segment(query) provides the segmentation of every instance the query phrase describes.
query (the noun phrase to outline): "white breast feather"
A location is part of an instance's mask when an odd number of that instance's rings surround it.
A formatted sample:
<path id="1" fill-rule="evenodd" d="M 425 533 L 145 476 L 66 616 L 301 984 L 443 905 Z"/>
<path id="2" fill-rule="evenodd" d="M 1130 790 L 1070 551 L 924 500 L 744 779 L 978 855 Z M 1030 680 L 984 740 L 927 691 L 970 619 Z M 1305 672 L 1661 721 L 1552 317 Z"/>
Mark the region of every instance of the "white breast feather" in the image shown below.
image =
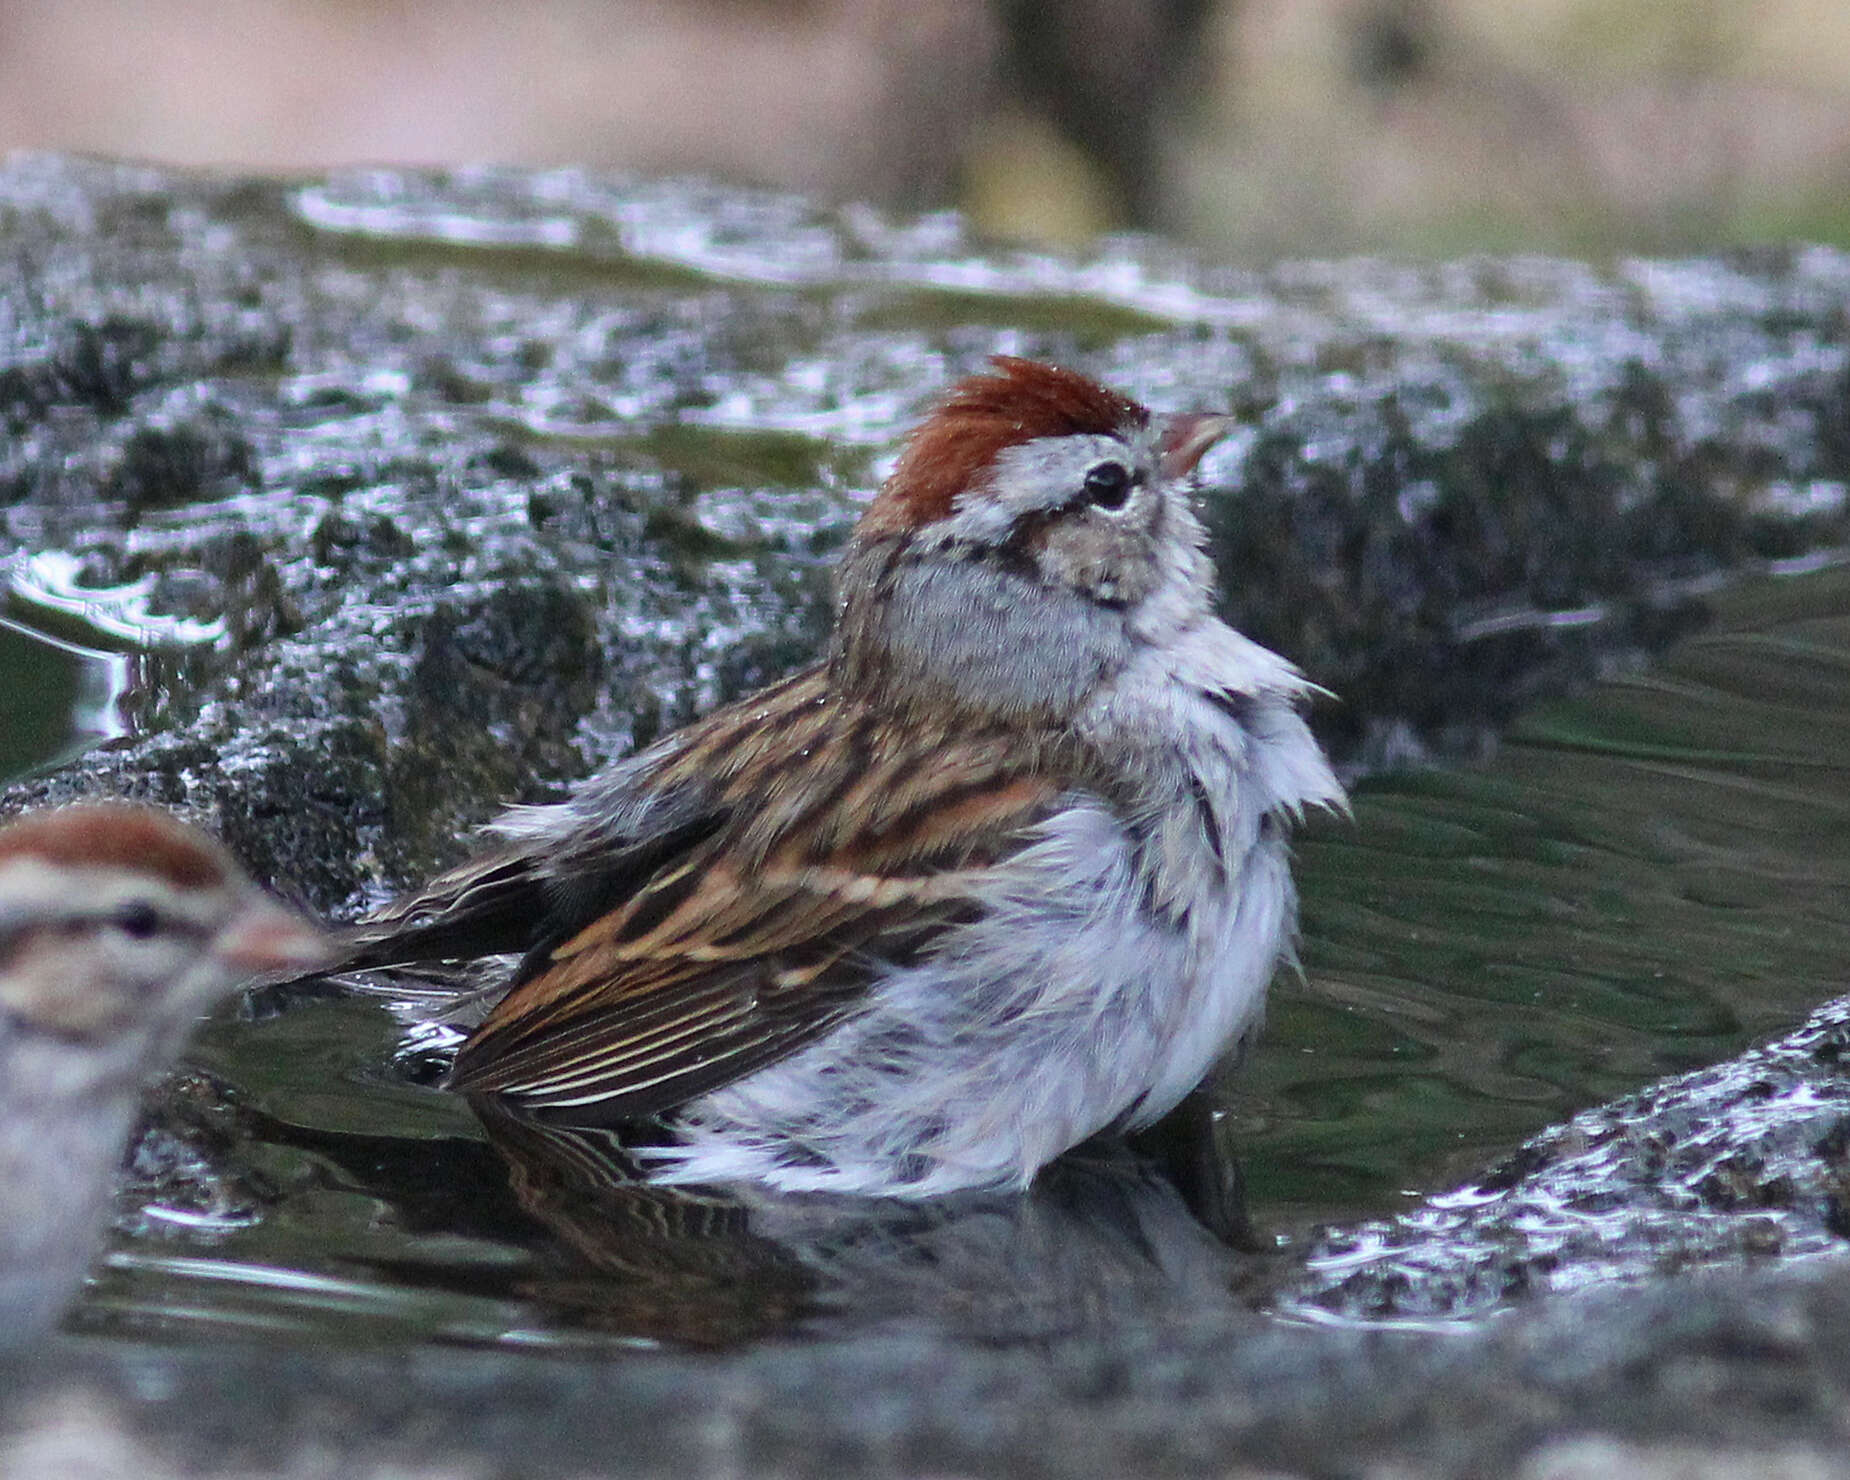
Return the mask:
<path id="1" fill-rule="evenodd" d="M 984 917 L 951 932 L 925 961 L 880 971 L 863 1011 L 800 1053 L 697 1100 L 676 1118 L 681 1144 L 650 1151 L 658 1181 L 689 1183 L 759 1180 L 784 1189 L 922 1197 L 969 1187 L 1024 1186 L 1045 1162 L 1101 1129 L 1146 1125 L 1177 1104 L 1260 1014 L 1266 985 L 1294 927 L 1294 893 L 1280 830 L 1260 827 L 1264 815 L 1341 802 L 1342 792 L 1294 706 L 1307 685 L 1285 661 L 1210 620 L 1156 662 L 1127 672 L 1084 721 L 1098 736 L 1163 734 L 1169 741 L 1148 767 L 1150 829 L 1141 848 L 1131 826 L 1094 797 L 1076 794 L 996 876 Z M 1195 810 L 1200 796 L 1213 808 L 1224 869 Z M 1207 696 L 1227 689 L 1244 696 L 1244 724 Z M 1148 908 L 1153 892 L 1168 897 L 1168 911 Z"/>

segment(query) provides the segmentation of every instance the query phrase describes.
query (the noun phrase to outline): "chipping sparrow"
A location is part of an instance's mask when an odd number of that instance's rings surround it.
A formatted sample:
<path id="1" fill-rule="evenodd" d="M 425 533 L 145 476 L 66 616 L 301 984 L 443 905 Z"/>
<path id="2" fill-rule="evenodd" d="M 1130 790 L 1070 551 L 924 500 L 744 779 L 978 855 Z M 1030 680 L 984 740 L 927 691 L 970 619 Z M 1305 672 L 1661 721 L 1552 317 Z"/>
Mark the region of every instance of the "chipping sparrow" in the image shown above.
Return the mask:
<path id="1" fill-rule="evenodd" d="M 193 1021 L 241 980 L 260 973 L 309 971 L 329 961 L 331 938 L 260 891 L 219 845 L 163 812 L 127 804 L 91 804 L 34 814 L 0 829 L 0 1087 L 4 1087 L 7 1119 L 0 1127 L 0 1344 L 31 1335 L 53 1321 L 89 1263 L 145 1079 L 176 1055 Z"/>
<path id="2" fill-rule="evenodd" d="M 903 1196 L 1026 1184 L 1044 1163 L 1098 1131 L 1145 1127 L 1181 1100 L 1258 1017 L 1267 983 L 1295 928 L 1283 824 L 1308 805 L 1343 806 L 1343 792 L 1297 710 L 1311 686 L 1290 664 L 1217 620 L 1202 533 L 1182 484 L 1226 421 L 1193 414 L 1159 418 L 1070 370 L 1001 357 L 992 371 L 958 383 L 912 436 L 891 477 L 859 522 L 839 567 L 838 623 L 825 661 L 696 722 L 587 780 L 562 804 L 511 809 L 491 826 L 502 842 L 378 917 L 355 965 L 520 951 L 512 987 L 458 1053 L 451 1085 L 571 1119 L 610 1121 L 664 1115 L 670 1143 L 637 1149 L 655 1180 Z"/>

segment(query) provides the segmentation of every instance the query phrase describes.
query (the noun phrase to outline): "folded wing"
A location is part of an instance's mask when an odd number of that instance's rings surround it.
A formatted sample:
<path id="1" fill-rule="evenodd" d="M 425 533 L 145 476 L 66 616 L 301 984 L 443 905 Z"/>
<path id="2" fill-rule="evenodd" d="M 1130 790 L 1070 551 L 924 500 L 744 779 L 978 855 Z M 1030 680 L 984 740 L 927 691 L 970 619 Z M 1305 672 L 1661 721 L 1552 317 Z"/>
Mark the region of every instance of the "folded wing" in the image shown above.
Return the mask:
<path id="1" fill-rule="evenodd" d="M 561 818 L 579 817 L 583 833 L 523 842 L 447 875 L 380 921 L 380 937 L 364 948 L 369 964 L 503 951 L 524 953 L 512 988 L 458 1055 L 451 1085 L 598 1120 L 633 1118 L 674 1106 L 798 1049 L 855 1009 L 883 964 L 905 963 L 975 911 L 985 867 L 1018 848 L 1066 790 L 1051 759 L 1056 744 L 975 726 L 956 732 L 873 711 L 833 695 L 814 669 L 678 733 L 653 762 L 628 767 L 624 784 L 673 800 L 658 829 L 635 836 L 599 832 L 596 817 L 625 814 L 626 797 L 607 794 L 559 808 Z"/>

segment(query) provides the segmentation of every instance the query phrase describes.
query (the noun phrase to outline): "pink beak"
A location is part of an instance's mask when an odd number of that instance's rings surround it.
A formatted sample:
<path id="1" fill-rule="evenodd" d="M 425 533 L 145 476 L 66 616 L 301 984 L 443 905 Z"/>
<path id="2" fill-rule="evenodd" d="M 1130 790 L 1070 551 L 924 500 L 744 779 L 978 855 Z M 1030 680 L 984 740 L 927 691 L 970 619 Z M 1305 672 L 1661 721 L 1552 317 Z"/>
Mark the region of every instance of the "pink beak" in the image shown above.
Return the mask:
<path id="1" fill-rule="evenodd" d="M 331 963 L 336 954 L 335 942 L 329 934 L 305 918 L 271 900 L 259 897 L 243 907 L 213 941 L 212 952 L 227 964 L 247 974 L 304 973 Z"/>
<path id="2" fill-rule="evenodd" d="M 1160 442 L 1162 473 L 1170 480 L 1182 478 L 1192 471 L 1209 448 L 1235 426 L 1235 419 L 1229 415 L 1202 413 L 1182 413 L 1168 417 L 1163 426 Z"/>

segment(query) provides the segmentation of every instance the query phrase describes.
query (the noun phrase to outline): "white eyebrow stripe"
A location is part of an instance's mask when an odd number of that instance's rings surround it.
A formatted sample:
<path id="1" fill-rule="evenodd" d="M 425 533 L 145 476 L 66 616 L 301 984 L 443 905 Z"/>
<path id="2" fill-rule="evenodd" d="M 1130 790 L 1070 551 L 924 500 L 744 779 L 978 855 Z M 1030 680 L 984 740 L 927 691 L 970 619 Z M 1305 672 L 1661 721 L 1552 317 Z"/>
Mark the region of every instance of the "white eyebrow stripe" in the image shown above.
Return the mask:
<path id="1" fill-rule="evenodd" d="M 74 868 L 29 857 L 17 857 L 0 865 L 0 932 L 12 933 L 41 926 L 105 922 L 132 905 L 153 907 L 162 920 L 205 933 L 213 928 L 217 901 L 211 894 L 176 886 L 158 876 L 107 866 Z"/>

